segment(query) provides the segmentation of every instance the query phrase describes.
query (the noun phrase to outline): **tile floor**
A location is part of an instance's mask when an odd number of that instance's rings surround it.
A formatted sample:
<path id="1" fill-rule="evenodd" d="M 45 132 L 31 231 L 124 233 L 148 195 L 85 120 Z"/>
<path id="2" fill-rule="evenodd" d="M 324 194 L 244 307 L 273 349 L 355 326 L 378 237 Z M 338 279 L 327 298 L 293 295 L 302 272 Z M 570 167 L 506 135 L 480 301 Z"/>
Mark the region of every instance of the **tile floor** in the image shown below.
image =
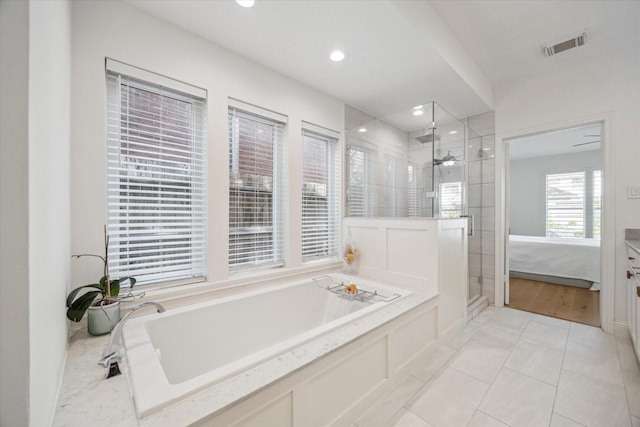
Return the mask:
<path id="1" fill-rule="evenodd" d="M 512 309 L 488 307 L 468 324 L 460 335 L 438 349 L 428 364 L 417 369 L 357 420 L 352 427 L 454 427 L 458 426 L 481 427 L 601 426 L 606 427 L 640 427 L 640 370 L 628 338 L 615 337 L 593 327 Z"/>

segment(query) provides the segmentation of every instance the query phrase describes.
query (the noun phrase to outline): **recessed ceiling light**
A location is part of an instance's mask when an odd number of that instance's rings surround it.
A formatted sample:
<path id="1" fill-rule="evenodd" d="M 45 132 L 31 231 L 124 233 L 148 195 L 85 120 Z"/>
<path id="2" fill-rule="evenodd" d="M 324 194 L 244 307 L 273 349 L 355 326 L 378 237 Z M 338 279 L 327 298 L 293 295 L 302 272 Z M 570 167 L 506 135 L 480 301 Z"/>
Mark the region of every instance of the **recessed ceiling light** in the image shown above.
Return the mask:
<path id="1" fill-rule="evenodd" d="M 358 132 L 363 133 L 367 131 L 367 129 L 363 127 L 361 128 L 360 129 L 359 127 Z"/>
<path id="2" fill-rule="evenodd" d="M 448 133 L 450 134 L 457 134 L 457 131 L 455 130 L 453 130 Z"/>
<path id="3" fill-rule="evenodd" d="M 413 112 L 414 117 L 415 116 L 419 116 L 424 114 L 425 113 L 421 110 L 417 110 Z"/>
<path id="4" fill-rule="evenodd" d="M 248 8 L 253 7 L 255 3 L 255 0 L 236 0 L 237 4 L 243 7 Z"/>
<path id="5" fill-rule="evenodd" d="M 330 55 L 330 59 L 335 62 L 339 62 L 343 60 L 345 58 L 345 54 L 343 51 L 339 50 L 334 50 Z"/>
<path id="6" fill-rule="evenodd" d="M 412 108 L 415 110 L 418 110 L 423 108 L 423 105 L 419 105 Z"/>

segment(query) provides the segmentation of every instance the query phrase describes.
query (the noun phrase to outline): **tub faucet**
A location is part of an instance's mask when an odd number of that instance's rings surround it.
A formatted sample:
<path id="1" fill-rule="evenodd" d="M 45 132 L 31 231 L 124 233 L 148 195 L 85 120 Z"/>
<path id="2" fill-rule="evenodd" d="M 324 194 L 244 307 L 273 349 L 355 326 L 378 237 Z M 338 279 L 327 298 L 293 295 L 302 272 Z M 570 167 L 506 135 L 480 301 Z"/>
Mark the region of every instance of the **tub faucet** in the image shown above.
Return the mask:
<path id="1" fill-rule="evenodd" d="M 148 301 L 149 302 L 144 302 L 135 306 L 127 313 L 123 317 L 116 325 L 114 329 L 111 333 L 110 340 L 104 352 L 103 357 L 99 360 L 98 364 L 108 368 L 107 378 L 120 374 L 118 363 L 120 356 L 117 351 L 112 351 L 113 345 L 121 342 L 122 330 L 123 326 L 131 315 L 138 310 L 146 306 L 151 305 L 155 306 L 158 313 L 164 312 L 165 308 L 159 303 Z"/>

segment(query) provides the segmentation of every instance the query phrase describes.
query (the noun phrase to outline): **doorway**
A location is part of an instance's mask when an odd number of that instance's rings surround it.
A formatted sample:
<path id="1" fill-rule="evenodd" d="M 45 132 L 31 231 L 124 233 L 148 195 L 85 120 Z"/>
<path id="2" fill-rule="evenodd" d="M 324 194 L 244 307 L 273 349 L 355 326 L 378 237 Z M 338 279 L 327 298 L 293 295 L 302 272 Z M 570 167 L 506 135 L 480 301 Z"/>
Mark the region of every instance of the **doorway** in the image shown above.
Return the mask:
<path id="1" fill-rule="evenodd" d="M 603 163 L 603 123 L 597 122 L 556 130 L 546 131 L 504 140 L 505 174 L 505 279 L 504 302 L 507 306 L 544 315 L 596 326 L 601 326 L 601 262 Z"/>

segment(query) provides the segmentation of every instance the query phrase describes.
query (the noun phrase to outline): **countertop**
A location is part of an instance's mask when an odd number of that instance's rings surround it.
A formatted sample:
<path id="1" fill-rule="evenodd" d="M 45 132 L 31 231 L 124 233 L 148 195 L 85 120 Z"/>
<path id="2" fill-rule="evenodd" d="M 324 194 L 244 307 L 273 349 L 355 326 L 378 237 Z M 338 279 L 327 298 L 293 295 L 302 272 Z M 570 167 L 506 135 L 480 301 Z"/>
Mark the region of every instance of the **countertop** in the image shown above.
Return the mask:
<path id="1" fill-rule="evenodd" d="M 121 375 L 106 379 L 106 369 L 97 363 L 109 340 L 109 335 L 94 338 L 86 332 L 86 328 L 76 329 L 71 337 L 60 395 L 54 417 L 53 426 L 116 426 L 120 427 L 139 426 L 178 426 L 192 423 L 200 419 L 214 408 L 221 409 L 247 397 L 269 384 L 354 340 L 409 310 L 436 297 L 437 293 L 432 291 L 424 294 L 413 294 L 354 322 L 350 327 L 340 329 L 291 351 L 273 360 L 268 361 L 235 378 L 228 380 L 222 385 L 216 385 L 185 399 L 181 402 L 143 419 L 137 417 L 127 377 L 126 358 L 120 362 Z"/>

